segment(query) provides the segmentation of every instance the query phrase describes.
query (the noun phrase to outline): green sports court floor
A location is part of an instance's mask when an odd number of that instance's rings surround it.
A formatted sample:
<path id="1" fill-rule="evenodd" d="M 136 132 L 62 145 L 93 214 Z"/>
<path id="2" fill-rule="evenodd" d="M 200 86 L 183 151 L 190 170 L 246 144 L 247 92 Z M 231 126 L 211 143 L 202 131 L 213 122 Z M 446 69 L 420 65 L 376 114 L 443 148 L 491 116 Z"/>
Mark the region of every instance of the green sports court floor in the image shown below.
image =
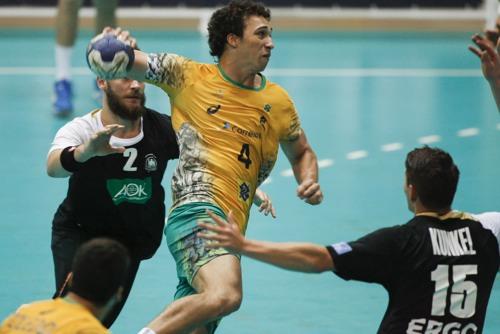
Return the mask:
<path id="1" fill-rule="evenodd" d="M 477 58 L 467 50 L 470 33 L 283 33 L 275 32 L 275 48 L 267 73 L 268 78 L 283 85 L 294 99 L 310 142 L 317 153 L 321 168 L 320 177 L 325 199 L 321 206 L 309 207 L 294 196 L 296 186 L 286 158 L 282 155 L 264 189 L 272 196 L 278 212 L 278 219 L 274 220 L 253 210 L 247 235 L 252 238 L 280 241 L 301 240 L 324 244 L 351 240 L 380 227 L 404 223 L 410 218 L 402 192 L 403 162 L 407 151 L 424 143 L 439 146 L 451 152 L 463 173 L 454 208 L 474 212 L 500 210 L 500 119 L 487 85 L 480 73 Z M 65 122 L 50 115 L 53 77 L 53 31 L 0 30 L 0 136 L 2 147 L 0 206 L 0 318 L 4 318 L 19 305 L 33 300 L 50 298 L 53 292 L 53 268 L 50 247 L 51 218 L 65 194 L 67 179 L 50 179 L 45 172 L 45 157 L 54 134 Z M 287 272 L 247 259 L 243 259 L 244 301 L 240 310 L 223 321 L 218 334 L 290 333 L 375 333 L 387 305 L 387 295 L 381 286 L 343 281 L 330 273 L 318 275 Z M 157 314 L 171 301 L 176 284 L 175 268 L 166 245 L 162 244 L 156 256 L 142 265 L 127 305 L 112 329 L 114 333 L 135 333 Z M 146 51 L 168 51 L 185 55 L 200 61 L 212 62 L 204 38 L 195 33 L 175 33 L 139 31 L 137 35 L 140 47 Z M 85 64 L 84 52 L 90 33 L 82 31 L 74 52 L 75 117 L 94 109 L 92 77 Z M 500 333 L 500 281 L 497 276 L 486 320 L 485 334 Z M 158 88 L 147 87 L 148 106 L 169 114 L 168 99 Z M 168 188 L 173 162 L 167 171 L 164 184 Z"/>

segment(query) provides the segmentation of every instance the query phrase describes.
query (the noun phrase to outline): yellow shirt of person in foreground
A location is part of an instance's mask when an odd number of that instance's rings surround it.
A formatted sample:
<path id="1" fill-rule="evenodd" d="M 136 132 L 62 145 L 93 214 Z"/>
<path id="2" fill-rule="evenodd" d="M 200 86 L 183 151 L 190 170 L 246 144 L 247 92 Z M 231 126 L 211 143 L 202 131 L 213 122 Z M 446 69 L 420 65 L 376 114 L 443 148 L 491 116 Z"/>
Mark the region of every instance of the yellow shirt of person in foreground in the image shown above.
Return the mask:
<path id="1" fill-rule="evenodd" d="M 110 333 L 89 310 L 80 304 L 71 302 L 60 298 L 52 300 L 39 301 L 23 305 L 13 314 L 4 321 L 0 327 L 0 334 L 24 334 L 28 333 L 37 334 L 108 334 Z"/>

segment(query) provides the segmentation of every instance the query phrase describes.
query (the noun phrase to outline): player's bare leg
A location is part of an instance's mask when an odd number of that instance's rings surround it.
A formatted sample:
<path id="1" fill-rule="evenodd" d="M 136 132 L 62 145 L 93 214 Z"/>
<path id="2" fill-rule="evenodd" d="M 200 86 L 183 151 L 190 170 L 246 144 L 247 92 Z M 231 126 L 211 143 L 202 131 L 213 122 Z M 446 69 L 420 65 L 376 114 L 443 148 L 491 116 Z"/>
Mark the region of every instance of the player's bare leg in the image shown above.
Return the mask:
<path id="1" fill-rule="evenodd" d="M 65 117 L 71 113 L 73 109 L 72 98 L 71 71 L 71 61 L 73 46 L 75 42 L 78 24 L 78 12 L 83 0 L 59 0 L 56 18 L 56 44 L 55 49 L 56 81 L 54 85 L 54 101 L 53 105 L 55 114 L 57 116 Z"/>
<path id="2" fill-rule="evenodd" d="M 96 9 L 95 26 L 95 35 L 99 35 L 106 26 L 115 27 L 117 26 L 117 22 L 116 18 L 115 11 L 118 5 L 118 0 L 94 0 L 93 2 Z"/>
<path id="3" fill-rule="evenodd" d="M 56 40 L 58 45 L 66 47 L 72 47 L 75 41 L 78 24 L 78 13 L 79 9 L 82 4 L 83 0 L 60 0 L 58 4 L 58 9 L 56 19 Z"/>
<path id="4" fill-rule="evenodd" d="M 175 301 L 166 308 L 164 312 L 151 322 L 148 326 L 158 334 L 183 333 L 194 333 L 198 334 L 207 333 L 204 330 L 204 325 L 209 322 L 214 321 L 235 311 L 240 307 L 242 296 L 241 267 L 239 259 L 232 255 L 224 255 L 216 258 L 200 268 L 193 281 L 193 286 L 199 293 L 182 298 Z"/>
<path id="5" fill-rule="evenodd" d="M 116 10 L 119 0 L 93 0 L 93 3 L 96 10 L 96 13 L 94 25 L 95 31 L 95 36 L 101 33 L 105 27 L 110 27 L 117 28 Z M 103 93 L 95 83 L 94 85 L 95 87 L 93 95 L 94 100 L 100 105 L 102 102 L 102 97 Z"/>

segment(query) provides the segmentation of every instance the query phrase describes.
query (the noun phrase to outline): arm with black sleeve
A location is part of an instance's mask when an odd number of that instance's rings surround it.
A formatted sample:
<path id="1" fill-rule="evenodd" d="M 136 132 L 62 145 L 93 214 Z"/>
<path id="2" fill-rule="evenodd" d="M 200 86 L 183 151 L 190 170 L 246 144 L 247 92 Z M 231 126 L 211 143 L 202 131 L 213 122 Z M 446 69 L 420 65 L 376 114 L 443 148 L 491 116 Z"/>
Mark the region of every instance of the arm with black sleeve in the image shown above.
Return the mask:
<path id="1" fill-rule="evenodd" d="M 357 280 L 366 282 L 383 284 L 392 278 L 400 261 L 401 252 L 400 251 L 408 235 L 400 226 L 394 226 L 380 229 L 366 235 L 355 241 L 347 242 L 341 242 L 327 246 L 335 264 L 335 274 L 346 280 Z"/>

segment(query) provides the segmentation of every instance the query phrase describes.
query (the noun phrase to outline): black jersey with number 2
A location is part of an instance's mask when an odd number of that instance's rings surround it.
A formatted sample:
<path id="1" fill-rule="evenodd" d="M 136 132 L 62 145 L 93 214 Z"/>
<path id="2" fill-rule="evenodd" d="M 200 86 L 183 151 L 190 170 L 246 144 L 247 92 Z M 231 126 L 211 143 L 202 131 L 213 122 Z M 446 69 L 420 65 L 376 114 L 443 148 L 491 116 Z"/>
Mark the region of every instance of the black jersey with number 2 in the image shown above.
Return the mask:
<path id="1" fill-rule="evenodd" d="M 498 241 L 492 232 L 470 216 L 459 212 L 453 212 L 444 219 L 429 215 L 418 215 L 404 225 L 381 229 L 365 236 L 354 242 L 335 244 L 327 247 L 331 254 L 335 265 L 335 273 L 342 278 L 378 283 L 384 286 L 389 294 L 389 305 L 377 333 L 404 333 L 409 334 L 432 333 L 453 333 L 474 334 L 482 332 L 486 310 L 493 283 L 499 267 L 499 248 Z"/>
<path id="2" fill-rule="evenodd" d="M 147 109 L 142 118 L 142 135 L 134 140 L 114 138 L 119 146 L 125 146 L 124 154 L 113 154 L 101 157 L 95 157 L 82 164 L 81 168 L 70 176 L 67 196 L 58 209 L 54 218 L 54 228 L 78 228 L 88 236 L 107 236 L 117 238 L 128 246 L 135 257 L 148 258 L 152 256 L 160 244 L 165 220 L 164 190 L 161 184 L 168 160 L 178 158 L 178 147 L 169 116 Z M 76 145 L 88 140 L 89 134 L 103 128 L 100 122 L 100 113 L 96 111 L 74 120 L 61 129 L 56 136 L 53 147 L 57 148 L 57 143 L 68 143 L 68 138 Z"/>

